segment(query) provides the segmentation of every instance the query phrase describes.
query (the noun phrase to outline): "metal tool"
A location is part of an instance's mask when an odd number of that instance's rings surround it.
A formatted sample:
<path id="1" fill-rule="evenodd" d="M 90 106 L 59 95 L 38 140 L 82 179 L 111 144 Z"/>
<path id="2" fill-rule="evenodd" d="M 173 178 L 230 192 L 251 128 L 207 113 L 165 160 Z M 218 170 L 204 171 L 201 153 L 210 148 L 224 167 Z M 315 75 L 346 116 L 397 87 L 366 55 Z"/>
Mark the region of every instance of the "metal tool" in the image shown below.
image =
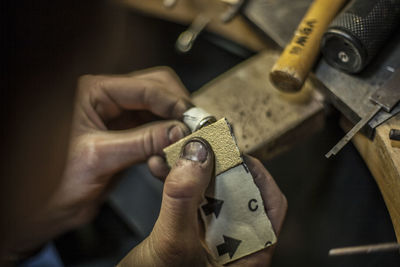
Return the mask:
<path id="1" fill-rule="evenodd" d="M 322 39 L 321 46 L 322 53 L 327 62 L 334 67 L 349 73 L 356 73 L 361 71 L 377 53 L 393 31 L 399 25 L 400 13 L 400 0 L 355 0 L 350 2 L 344 10 L 331 24 Z"/>
<path id="2" fill-rule="evenodd" d="M 354 124 L 369 111 L 372 105 L 364 105 L 364 103 L 369 101 L 369 95 L 376 90 L 391 76 L 395 69 L 400 68 L 400 27 L 397 28 L 385 43 L 384 49 L 380 49 L 379 55 L 374 57 L 373 62 L 368 65 L 368 69 L 361 75 L 350 75 L 330 66 L 324 59 L 319 61 L 314 69 L 315 76 L 327 87 L 323 89 L 328 101 L 334 103 L 332 104 Z M 296 28 L 313 0 L 281 0 L 277 1 L 267 0 L 251 0 L 246 3 L 242 10 L 242 14 L 268 37 L 275 41 L 282 48 L 289 43 Z M 368 124 L 362 131 L 369 137 L 371 137 L 375 127 L 394 115 L 399 112 L 400 104 L 389 114 L 384 111 L 379 112 Z M 353 100 L 358 98 L 358 102 Z"/>
<path id="3" fill-rule="evenodd" d="M 197 37 L 208 24 L 211 20 L 210 18 L 202 14 L 199 14 L 194 20 L 187 30 L 181 33 L 177 40 L 176 45 L 176 49 L 180 52 L 185 53 L 191 50 L 192 47 Z"/>
<path id="4" fill-rule="evenodd" d="M 363 254 L 367 254 L 379 252 L 399 251 L 400 253 L 400 244 L 394 242 L 392 243 L 386 243 L 371 245 L 358 246 L 352 247 L 348 247 L 331 249 L 329 252 L 329 256 L 337 256 L 348 255 Z"/>
<path id="5" fill-rule="evenodd" d="M 393 74 L 389 81 L 387 82 L 373 94 L 371 95 L 370 100 L 375 104 L 374 108 L 363 117 L 343 138 L 325 155 L 328 158 L 336 154 L 351 140 L 353 136 L 365 126 L 369 121 L 375 117 L 375 116 L 381 109 L 388 113 L 390 113 L 400 100 L 400 69 L 397 69 Z"/>
<path id="6" fill-rule="evenodd" d="M 392 140 L 400 141 L 400 129 L 391 129 L 389 133 L 389 138 Z"/>
<path id="7" fill-rule="evenodd" d="M 294 93 L 300 91 L 307 77 L 319 54 L 321 39 L 329 24 L 335 17 L 338 12 L 347 0 L 314 0 L 298 26 L 290 43 L 285 48 L 278 60 L 277 60 L 269 74 L 271 83 L 278 89 L 287 93 Z"/>
<path id="8" fill-rule="evenodd" d="M 198 36 L 206 27 L 212 20 L 219 16 L 220 21 L 223 23 L 227 23 L 231 21 L 239 12 L 241 8 L 247 0 L 220 0 L 215 2 L 220 2 L 224 3 L 228 5 L 227 9 L 223 11 L 219 10 L 224 6 L 219 3 L 219 5 L 212 5 L 211 7 L 206 5 L 207 2 L 202 2 L 198 0 L 203 5 L 206 7 L 204 11 L 195 17 L 195 18 L 187 30 L 180 34 L 176 42 L 176 49 L 182 53 L 186 53 L 190 51 L 195 41 Z M 164 6 L 168 7 L 172 7 L 176 4 L 177 0 L 164 0 Z M 214 12 L 209 12 L 210 9 Z"/>
<path id="9" fill-rule="evenodd" d="M 391 142 L 392 147 L 395 147 L 400 148 L 400 129 L 391 129 L 389 133 L 389 138 Z"/>
<path id="10" fill-rule="evenodd" d="M 400 103 L 394 107 L 390 113 L 386 112 L 382 110 L 378 113 L 376 115 L 368 124 L 370 127 L 374 129 L 375 128 L 389 119 L 396 115 L 400 113 Z"/>

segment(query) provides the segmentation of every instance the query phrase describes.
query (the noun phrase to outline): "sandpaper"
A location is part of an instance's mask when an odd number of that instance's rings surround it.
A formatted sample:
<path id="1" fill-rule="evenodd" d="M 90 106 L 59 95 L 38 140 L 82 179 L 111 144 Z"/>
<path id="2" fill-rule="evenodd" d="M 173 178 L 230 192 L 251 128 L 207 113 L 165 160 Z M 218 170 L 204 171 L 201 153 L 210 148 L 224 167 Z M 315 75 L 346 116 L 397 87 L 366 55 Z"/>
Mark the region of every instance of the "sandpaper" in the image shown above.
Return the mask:
<path id="1" fill-rule="evenodd" d="M 226 119 L 222 119 L 195 132 L 164 150 L 169 165 L 173 166 L 178 159 L 182 149 L 188 140 L 194 137 L 204 138 L 211 146 L 215 155 L 216 173 L 205 193 L 204 199 L 199 208 L 205 229 L 205 241 L 212 255 L 218 263 L 223 264 L 236 260 L 270 246 L 276 242 L 276 237 L 272 226 L 266 212 L 261 194 L 241 156 L 230 126 Z"/>

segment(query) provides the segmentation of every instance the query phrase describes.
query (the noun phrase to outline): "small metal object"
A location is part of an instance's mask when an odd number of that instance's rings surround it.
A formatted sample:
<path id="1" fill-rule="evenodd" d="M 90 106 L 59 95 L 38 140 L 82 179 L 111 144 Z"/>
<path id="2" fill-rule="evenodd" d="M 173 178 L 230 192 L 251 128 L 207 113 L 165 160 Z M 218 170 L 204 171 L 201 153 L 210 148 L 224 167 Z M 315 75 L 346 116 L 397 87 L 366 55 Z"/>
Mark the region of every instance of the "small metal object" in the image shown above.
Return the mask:
<path id="1" fill-rule="evenodd" d="M 349 57 L 347 53 L 344 51 L 340 51 L 338 54 L 339 59 L 344 63 L 347 63 L 349 61 Z"/>
<path id="2" fill-rule="evenodd" d="M 398 251 L 400 252 L 400 244 L 394 242 L 392 243 L 386 243 L 371 245 L 358 246 L 350 247 L 339 248 L 331 249 L 329 252 L 329 256 L 337 256 L 348 255 L 363 254 L 367 254 L 379 252 L 383 252 Z"/>
<path id="3" fill-rule="evenodd" d="M 332 155 L 336 155 L 354 136 L 357 133 L 381 110 L 381 106 L 377 105 L 376 105 L 372 111 L 366 116 L 359 121 L 339 142 L 324 156 L 329 159 Z"/>
<path id="4" fill-rule="evenodd" d="M 381 88 L 376 91 L 370 98 L 371 101 L 381 106 L 387 112 L 391 112 L 392 109 L 396 106 L 400 99 L 400 69 L 397 69 L 392 75 L 389 81 Z"/>
<path id="5" fill-rule="evenodd" d="M 210 22 L 210 18 L 202 14 L 199 14 L 194 20 L 187 30 L 181 33 L 177 40 L 176 45 L 176 49 L 182 53 L 186 53 L 191 50 L 192 47 L 197 37 L 208 24 Z"/>
<path id="6" fill-rule="evenodd" d="M 369 112 L 337 143 L 325 156 L 327 158 L 338 153 L 352 138 L 355 134 L 363 128 L 368 122 L 372 120 L 379 111 L 383 110 L 388 113 L 392 112 L 400 100 L 400 69 L 397 69 L 392 75 L 389 81 L 387 82 L 373 94 L 369 99 L 376 104 L 374 108 Z"/>
<path id="7" fill-rule="evenodd" d="M 211 124 L 212 123 L 216 122 L 216 118 L 204 110 L 200 108 L 196 107 L 193 107 L 188 110 L 184 113 L 183 118 L 184 123 L 188 126 L 191 131 L 194 132 L 200 129 L 201 128 Z"/>
<path id="8" fill-rule="evenodd" d="M 400 113 L 400 103 L 394 107 L 390 113 L 386 112 L 383 110 L 382 110 L 368 123 L 371 128 L 374 129 L 389 119 L 396 115 Z"/>
<path id="9" fill-rule="evenodd" d="M 400 141 L 400 129 L 391 129 L 389 133 L 389 137 L 391 140 Z"/>

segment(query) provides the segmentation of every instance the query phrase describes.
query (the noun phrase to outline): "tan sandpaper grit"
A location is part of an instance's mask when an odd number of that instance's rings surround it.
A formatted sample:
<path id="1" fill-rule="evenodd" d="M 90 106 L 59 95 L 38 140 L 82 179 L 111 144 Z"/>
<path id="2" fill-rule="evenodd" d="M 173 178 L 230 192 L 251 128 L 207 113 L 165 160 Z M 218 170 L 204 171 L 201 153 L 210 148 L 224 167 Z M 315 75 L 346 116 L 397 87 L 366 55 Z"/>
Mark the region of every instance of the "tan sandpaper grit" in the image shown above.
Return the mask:
<path id="1" fill-rule="evenodd" d="M 221 173 L 242 163 L 240 152 L 232 136 L 231 130 L 226 119 L 222 118 L 216 122 L 197 131 L 164 149 L 164 154 L 165 152 L 167 162 L 170 167 L 174 166 L 176 161 L 179 159 L 182 148 L 188 140 L 194 137 L 199 137 L 205 139 L 210 144 L 215 156 L 215 175 L 219 175 Z"/>
<path id="2" fill-rule="evenodd" d="M 194 137 L 204 138 L 211 146 L 215 154 L 216 170 L 216 175 L 210 184 L 205 194 L 205 198 L 199 208 L 202 219 L 205 224 L 205 241 L 211 253 L 218 263 L 225 264 L 261 250 L 275 243 L 276 237 L 270 221 L 266 213 L 261 194 L 245 164 L 242 159 L 230 126 L 226 119 L 222 119 L 197 131 L 165 149 L 168 165 L 173 166 L 179 157 L 183 146 L 190 139 Z"/>

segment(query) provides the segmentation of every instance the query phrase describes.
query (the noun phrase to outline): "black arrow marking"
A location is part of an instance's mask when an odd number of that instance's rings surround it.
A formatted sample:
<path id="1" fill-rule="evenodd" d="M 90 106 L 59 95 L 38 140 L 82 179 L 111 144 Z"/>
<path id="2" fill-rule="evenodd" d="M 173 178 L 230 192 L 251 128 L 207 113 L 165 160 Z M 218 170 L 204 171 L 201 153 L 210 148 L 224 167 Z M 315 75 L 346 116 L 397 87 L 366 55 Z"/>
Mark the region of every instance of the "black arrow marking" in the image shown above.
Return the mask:
<path id="1" fill-rule="evenodd" d="M 231 259 L 235 253 L 238 247 L 242 241 L 223 235 L 224 241 L 225 242 L 217 246 L 217 248 L 219 256 L 221 256 L 227 253 L 228 253 Z"/>
<path id="2" fill-rule="evenodd" d="M 203 205 L 202 208 L 206 216 L 210 215 L 210 214 L 214 213 L 216 218 L 218 218 L 218 216 L 221 210 L 222 206 L 224 202 L 223 200 L 214 199 L 209 197 L 206 197 L 208 203 Z"/>

